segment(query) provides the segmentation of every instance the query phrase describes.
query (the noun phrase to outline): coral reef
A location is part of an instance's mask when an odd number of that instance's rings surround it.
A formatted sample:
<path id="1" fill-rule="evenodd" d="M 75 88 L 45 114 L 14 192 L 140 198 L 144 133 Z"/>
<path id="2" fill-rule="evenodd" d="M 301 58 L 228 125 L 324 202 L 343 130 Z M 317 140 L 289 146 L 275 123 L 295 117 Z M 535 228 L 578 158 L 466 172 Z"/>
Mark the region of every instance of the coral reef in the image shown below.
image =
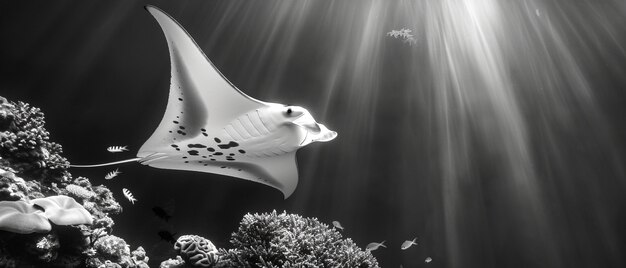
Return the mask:
<path id="1" fill-rule="evenodd" d="M 183 235 L 177 239 L 174 248 L 186 263 L 195 267 L 211 267 L 217 263 L 218 259 L 217 255 L 218 251 L 216 247 L 208 239 L 195 235 Z"/>
<path id="2" fill-rule="evenodd" d="M 0 218 L 13 217 L 7 223 L 23 216 L 40 218 L 40 226 L 20 226 L 13 224 L 0 227 L 0 267 L 148 267 L 148 258 L 142 247 L 134 251 L 132 257 L 128 246 L 124 240 L 112 235 L 114 222 L 110 216 L 121 213 L 123 209 L 106 186 L 93 186 L 88 178 L 80 177 L 74 179 L 68 170 L 69 162 L 61 156 L 62 150 L 60 145 L 50 141 L 50 135 L 44 126 L 44 114 L 37 108 L 22 102 L 10 102 L 0 96 L 0 201 L 10 202 L 2 204 L 31 204 L 23 206 L 26 210 L 21 211 L 13 205 L 4 206 L 6 211 L 0 213 Z M 56 224 L 50 226 L 49 220 Z"/>

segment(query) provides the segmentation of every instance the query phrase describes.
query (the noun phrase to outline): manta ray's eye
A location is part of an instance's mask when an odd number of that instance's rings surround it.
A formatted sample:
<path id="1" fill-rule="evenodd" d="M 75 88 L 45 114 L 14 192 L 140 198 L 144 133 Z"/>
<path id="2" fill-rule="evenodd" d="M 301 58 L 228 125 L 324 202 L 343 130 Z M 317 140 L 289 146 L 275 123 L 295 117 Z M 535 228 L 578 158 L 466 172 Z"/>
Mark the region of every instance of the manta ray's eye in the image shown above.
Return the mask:
<path id="1" fill-rule="evenodd" d="M 291 115 L 293 111 L 292 110 L 291 108 L 288 108 L 286 112 L 287 115 Z"/>

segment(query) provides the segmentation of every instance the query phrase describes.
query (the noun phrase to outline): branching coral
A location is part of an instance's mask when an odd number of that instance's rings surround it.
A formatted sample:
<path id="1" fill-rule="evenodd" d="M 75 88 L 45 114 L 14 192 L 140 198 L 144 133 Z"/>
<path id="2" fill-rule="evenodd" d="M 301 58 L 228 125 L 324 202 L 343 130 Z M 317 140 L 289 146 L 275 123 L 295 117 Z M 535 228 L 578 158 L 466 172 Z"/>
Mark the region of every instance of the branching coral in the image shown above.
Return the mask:
<path id="1" fill-rule="evenodd" d="M 197 267 L 212 267 L 218 260 L 218 255 L 217 257 L 218 250 L 208 239 L 195 235 L 183 235 L 177 239 L 174 248 L 187 264 Z"/>
<path id="2" fill-rule="evenodd" d="M 0 134 L 0 156 L 4 165 L 8 165 L 26 176 L 39 180 L 43 180 L 66 181 L 69 177 L 67 170 L 69 164 L 66 159 L 61 156 L 62 150 L 61 146 L 49 140 L 49 133 L 44 127 L 44 115 L 39 108 L 33 107 L 26 103 L 20 102 L 15 103 L 7 102 L 6 99 L 0 97 L 0 125 L 3 131 Z"/>
<path id="3" fill-rule="evenodd" d="M 340 233 L 313 218 L 304 218 L 298 215 L 285 213 L 277 214 L 275 211 L 271 213 L 245 215 L 237 232 L 233 233 L 231 243 L 235 246 L 234 250 L 220 251 L 221 259 L 216 267 L 351 267 L 378 267 L 378 263 L 370 252 L 361 250 L 358 246 L 349 239 L 343 239 Z"/>

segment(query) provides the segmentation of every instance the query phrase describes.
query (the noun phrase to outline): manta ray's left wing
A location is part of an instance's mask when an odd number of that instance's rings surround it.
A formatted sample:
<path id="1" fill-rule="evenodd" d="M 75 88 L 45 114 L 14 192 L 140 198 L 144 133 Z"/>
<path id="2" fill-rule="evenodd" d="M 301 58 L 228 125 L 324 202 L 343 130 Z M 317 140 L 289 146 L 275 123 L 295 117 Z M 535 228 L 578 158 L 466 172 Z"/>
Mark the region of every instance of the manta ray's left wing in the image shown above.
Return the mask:
<path id="1" fill-rule="evenodd" d="M 266 107 L 265 103 L 249 97 L 234 86 L 218 71 L 187 32 L 170 16 L 154 6 L 146 6 L 146 10 L 155 18 L 161 27 L 167 40 L 171 63 L 171 82 L 168 102 L 165 114 L 161 122 L 150 138 L 144 144 L 139 151 L 138 157 L 145 157 L 151 154 L 164 151 L 174 141 L 179 141 L 197 136 L 205 126 L 223 126 L 230 122 L 240 115 L 255 109 Z M 181 138 L 180 133 L 186 134 Z"/>

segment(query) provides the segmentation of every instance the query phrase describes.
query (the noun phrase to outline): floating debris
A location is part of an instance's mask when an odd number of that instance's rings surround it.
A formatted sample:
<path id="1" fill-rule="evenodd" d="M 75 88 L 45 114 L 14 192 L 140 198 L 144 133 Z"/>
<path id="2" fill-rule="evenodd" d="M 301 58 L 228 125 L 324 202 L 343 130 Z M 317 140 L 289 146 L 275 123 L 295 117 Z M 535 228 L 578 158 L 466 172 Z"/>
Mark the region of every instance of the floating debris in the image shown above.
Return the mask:
<path id="1" fill-rule="evenodd" d="M 424 262 L 427 263 L 428 263 L 432 262 L 432 258 L 431 257 L 427 257 Z"/>
<path id="2" fill-rule="evenodd" d="M 135 201 L 137 201 L 134 197 L 133 195 L 128 189 L 124 188 L 122 189 L 123 195 L 128 199 L 129 203 L 130 201 L 133 205 Z"/>
<path id="3" fill-rule="evenodd" d="M 111 146 L 107 148 L 107 152 L 108 151 L 112 153 L 117 153 L 121 152 L 128 151 L 127 146 Z"/>
<path id="4" fill-rule="evenodd" d="M 117 169 L 115 170 L 110 172 L 106 174 L 104 178 L 106 179 L 104 180 L 109 180 L 114 178 L 118 176 L 118 175 L 122 173 Z"/>
<path id="5" fill-rule="evenodd" d="M 343 230 L 344 230 L 344 229 L 341 224 L 340 222 L 336 221 L 332 221 L 333 226 L 338 229 Z"/>
<path id="6" fill-rule="evenodd" d="M 417 43 L 417 39 L 411 34 L 412 30 L 405 28 L 403 28 L 399 30 L 392 30 L 386 34 L 397 39 L 402 39 L 404 43 L 408 43 L 410 45 Z"/>
<path id="7" fill-rule="evenodd" d="M 376 250 L 380 247 L 382 247 L 386 248 L 387 247 L 383 244 L 387 241 L 383 241 L 379 243 L 375 242 L 369 243 L 366 247 L 366 251 L 372 251 Z"/>
<path id="8" fill-rule="evenodd" d="M 413 245 L 419 245 L 416 242 L 417 237 L 415 238 L 411 241 L 407 240 L 402 243 L 401 248 L 403 250 L 405 250 L 409 248 Z"/>

